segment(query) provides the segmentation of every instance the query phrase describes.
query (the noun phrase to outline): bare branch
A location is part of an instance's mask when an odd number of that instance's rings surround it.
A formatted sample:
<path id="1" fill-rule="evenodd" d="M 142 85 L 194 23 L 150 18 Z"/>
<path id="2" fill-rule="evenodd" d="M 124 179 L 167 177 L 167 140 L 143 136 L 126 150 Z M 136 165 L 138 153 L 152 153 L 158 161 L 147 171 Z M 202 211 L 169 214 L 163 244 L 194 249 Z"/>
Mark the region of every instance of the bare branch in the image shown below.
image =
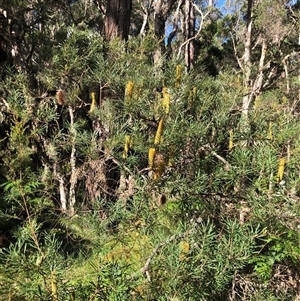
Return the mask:
<path id="1" fill-rule="evenodd" d="M 193 40 L 195 40 L 200 34 L 201 33 L 204 22 L 204 21 L 211 12 L 212 8 L 211 6 L 208 11 L 204 14 L 203 13 L 201 9 L 194 3 L 192 3 L 192 5 L 198 12 L 201 16 L 201 19 L 198 31 L 197 32 L 194 36 L 188 39 L 184 42 L 183 42 L 179 48 L 177 55 L 178 59 L 180 57 L 182 49 L 185 46 Z"/>

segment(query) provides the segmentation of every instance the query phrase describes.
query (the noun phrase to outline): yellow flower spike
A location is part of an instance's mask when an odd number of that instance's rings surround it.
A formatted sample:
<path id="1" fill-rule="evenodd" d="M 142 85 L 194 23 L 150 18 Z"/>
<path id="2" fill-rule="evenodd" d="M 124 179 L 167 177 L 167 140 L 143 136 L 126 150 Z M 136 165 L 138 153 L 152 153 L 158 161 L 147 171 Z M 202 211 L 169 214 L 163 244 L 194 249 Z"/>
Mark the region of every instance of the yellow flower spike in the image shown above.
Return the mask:
<path id="1" fill-rule="evenodd" d="M 128 81 L 128 82 L 126 86 L 125 92 L 125 96 L 130 98 L 132 97 L 134 84 L 132 81 Z"/>
<path id="2" fill-rule="evenodd" d="M 166 91 L 166 93 L 164 93 L 162 101 L 163 110 L 164 109 L 166 114 L 169 114 L 170 108 L 170 93 L 169 95 Z"/>
<path id="3" fill-rule="evenodd" d="M 154 142 L 155 145 L 159 145 L 161 143 L 161 139 L 163 128 L 163 119 L 161 118 L 159 122 L 155 137 Z"/>
<path id="4" fill-rule="evenodd" d="M 163 173 L 164 169 L 160 168 L 162 169 L 155 170 L 153 176 L 153 180 L 156 181 L 160 179 Z"/>
<path id="5" fill-rule="evenodd" d="M 162 95 L 164 96 L 166 94 L 168 89 L 166 88 L 168 87 L 163 86 L 162 91 Z"/>
<path id="6" fill-rule="evenodd" d="M 285 164 L 285 158 L 280 158 L 279 163 L 278 171 L 277 180 L 279 182 L 283 179 Z"/>
<path id="7" fill-rule="evenodd" d="M 175 87 L 177 88 L 179 87 L 181 83 L 181 79 L 182 69 L 181 65 L 177 65 L 176 68 L 176 78 Z"/>
<path id="8" fill-rule="evenodd" d="M 193 98 L 193 102 L 195 100 L 197 91 L 197 87 L 193 87 L 192 92 Z"/>
<path id="9" fill-rule="evenodd" d="M 126 135 L 125 138 L 124 148 L 123 157 L 125 159 L 127 158 L 129 150 L 133 147 L 133 143 L 132 139 L 130 135 Z"/>
<path id="10" fill-rule="evenodd" d="M 197 91 L 197 87 L 192 87 L 194 88 L 190 91 L 188 99 L 188 109 L 191 109 L 193 103 L 194 103 L 196 96 Z"/>
<path id="11" fill-rule="evenodd" d="M 233 130 L 230 130 L 229 133 L 229 144 L 228 149 L 231 150 L 232 150 L 233 146 L 234 146 L 233 141 Z"/>
<path id="12" fill-rule="evenodd" d="M 133 93 L 134 83 L 132 81 L 128 81 L 128 82 L 125 89 L 125 105 L 129 105 L 131 99 L 133 95 Z"/>
<path id="13" fill-rule="evenodd" d="M 56 273 L 56 271 L 52 271 L 51 274 L 51 291 L 53 299 L 54 300 L 58 300 L 57 284 Z"/>
<path id="14" fill-rule="evenodd" d="M 154 161 L 155 152 L 156 152 L 155 148 L 149 148 L 148 155 L 148 162 L 149 166 L 152 170 L 153 167 Z"/>
<path id="15" fill-rule="evenodd" d="M 91 95 L 92 100 L 90 108 L 89 113 L 91 113 L 95 110 L 96 102 L 96 96 L 95 92 L 92 92 Z"/>
<path id="16" fill-rule="evenodd" d="M 170 147 L 169 152 L 168 160 L 168 164 L 166 164 L 170 167 L 172 167 L 174 164 L 174 156 L 175 152 L 174 151 L 174 147 Z"/>
<path id="17" fill-rule="evenodd" d="M 190 246 L 188 242 L 186 241 L 181 241 L 180 244 L 180 248 L 182 253 L 186 253 L 185 254 L 189 252 L 190 248 Z"/>
<path id="18" fill-rule="evenodd" d="M 188 242 L 186 241 L 181 241 L 179 245 L 179 246 L 181 253 L 179 257 L 179 261 L 180 259 L 181 261 L 185 259 L 186 258 L 186 254 L 190 251 L 190 246 Z"/>
<path id="19" fill-rule="evenodd" d="M 267 135 L 267 139 L 272 140 L 273 139 L 272 126 L 272 122 L 269 122 L 268 133 Z"/>
<path id="20" fill-rule="evenodd" d="M 129 149 L 132 149 L 133 147 L 133 139 L 130 135 L 129 138 L 130 136 L 129 143 Z"/>

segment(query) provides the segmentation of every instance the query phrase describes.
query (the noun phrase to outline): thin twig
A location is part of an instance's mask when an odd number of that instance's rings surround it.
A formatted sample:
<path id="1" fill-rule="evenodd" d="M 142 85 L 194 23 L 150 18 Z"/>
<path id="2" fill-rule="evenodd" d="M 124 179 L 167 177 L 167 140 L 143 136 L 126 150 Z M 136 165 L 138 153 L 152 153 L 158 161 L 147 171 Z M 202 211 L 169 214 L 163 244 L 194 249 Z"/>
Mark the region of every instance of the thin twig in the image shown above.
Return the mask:
<path id="1" fill-rule="evenodd" d="M 231 167 L 228 161 L 227 161 L 222 157 L 215 152 L 213 151 L 211 151 L 211 154 L 221 161 L 226 165 L 226 169 L 229 169 Z"/>

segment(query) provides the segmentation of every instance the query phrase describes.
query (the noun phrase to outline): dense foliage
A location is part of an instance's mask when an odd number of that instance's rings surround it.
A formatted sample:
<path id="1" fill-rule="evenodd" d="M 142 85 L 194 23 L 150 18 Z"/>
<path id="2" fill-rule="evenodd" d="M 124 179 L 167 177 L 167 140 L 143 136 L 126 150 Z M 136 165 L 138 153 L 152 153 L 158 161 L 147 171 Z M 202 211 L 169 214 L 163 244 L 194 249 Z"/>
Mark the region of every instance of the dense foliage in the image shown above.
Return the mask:
<path id="1" fill-rule="evenodd" d="M 300 296 L 300 245 L 299 236 L 300 188 L 299 87 L 300 83 L 299 34 L 300 16 L 298 1 L 269 0 L 228 1 L 227 6 L 217 7 L 213 1 L 147 1 L 137 0 L 132 2 L 129 36 L 106 17 L 119 13 L 105 1 L 15 1 L 3 2 L 0 12 L 0 170 L 0 300 L 298 300 Z M 107 34 L 107 23 L 112 30 Z"/>

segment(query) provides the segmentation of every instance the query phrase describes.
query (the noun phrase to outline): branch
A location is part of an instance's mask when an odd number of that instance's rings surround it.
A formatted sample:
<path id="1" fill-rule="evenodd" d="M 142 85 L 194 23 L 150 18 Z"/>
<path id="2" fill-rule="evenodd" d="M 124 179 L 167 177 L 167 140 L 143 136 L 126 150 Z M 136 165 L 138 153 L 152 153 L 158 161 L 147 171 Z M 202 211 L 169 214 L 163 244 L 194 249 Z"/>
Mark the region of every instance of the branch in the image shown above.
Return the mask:
<path id="1" fill-rule="evenodd" d="M 7 110 L 11 109 L 10 108 L 8 102 L 2 97 L 0 97 L 0 99 L 6 107 Z M 1 107 L 1 111 L 4 111 L 2 109 Z"/>
<path id="2" fill-rule="evenodd" d="M 211 12 L 212 8 L 209 9 L 206 14 L 203 14 L 203 13 L 199 7 L 194 3 L 192 3 L 192 5 L 198 12 L 201 16 L 201 19 L 198 31 L 197 32 L 194 36 L 188 39 L 184 42 L 183 42 L 179 48 L 177 55 L 177 58 L 179 58 L 183 47 L 187 44 L 191 42 L 193 40 L 197 38 L 200 34 L 202 30 L 203 24 L 205 19 Z"/>
<path id="3" fill-rule="evenodd" d="M 215 152 L 213 151 L 211 151 L 211 154 L 215 157 L 221 161 L 225 164 L 225 168 L 228 169 L 230 169 L 231 166 L 228 161 L 227 161 L 222 157 Z"/>
<path id="4" fill-rule="evenodd" d="M 210 151 L 211 155 L 212 155 L 225 164 L 225 167 L 227 170 L 231 168 L 231 166 L 229 162 L 221 156 L 216 153 L 216 152 L 212 150 L 210 145 L 208 144 L 205 145 L 200 148 L 201 150 L 205 150 L 205 149 L 209 151 Z"/>
<path id="5" fill-rule="evenodd" d="M 235 56 L 237 60 L 239 66 L 242 71 L 243 73 L 244 71 L 244 69 L 240 59 L 238 56 L 238 54 L 235 41 L 232 32 L 230 33 L 231 37 L 233 46 Z"/>
<path id="6" fill-rule="evenodd" d="M 182 7 L 183 1 L 184 0 L 180 0 L 177 7 L 175 12 L 173 16 L 173 29 L 171 33 L 169 35 L 167 41 L 167 46 L 169 46 L 170 47 L 172 40 L 176 34 L 178 30 L 178 18 L 181 5 Z"/>

